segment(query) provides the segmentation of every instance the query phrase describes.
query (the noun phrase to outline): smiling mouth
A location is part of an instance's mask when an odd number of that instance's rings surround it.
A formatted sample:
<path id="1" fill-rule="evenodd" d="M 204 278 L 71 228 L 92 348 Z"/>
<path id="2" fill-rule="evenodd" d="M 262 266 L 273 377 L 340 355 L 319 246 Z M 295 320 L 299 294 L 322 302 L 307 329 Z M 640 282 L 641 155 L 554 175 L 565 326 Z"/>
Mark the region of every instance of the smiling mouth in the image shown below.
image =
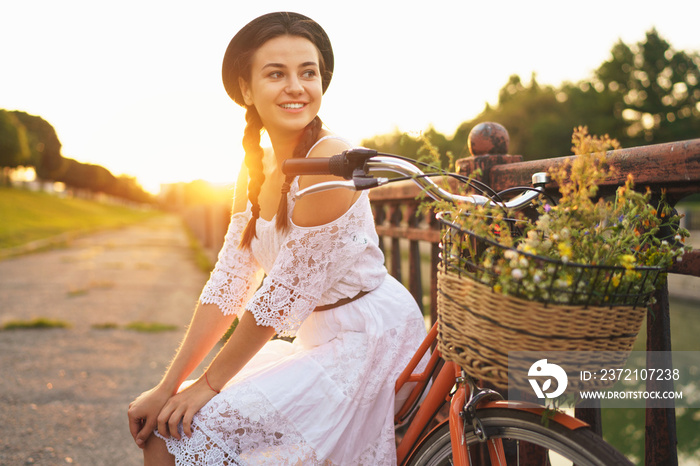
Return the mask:
<path id="1" fill-rule="evenodd" d="M 281 104 L 280 106 L 285 109 L 299 109 L 303 108 L 306 104 L 302 103 L 289 103 L 285 104 Z"/>

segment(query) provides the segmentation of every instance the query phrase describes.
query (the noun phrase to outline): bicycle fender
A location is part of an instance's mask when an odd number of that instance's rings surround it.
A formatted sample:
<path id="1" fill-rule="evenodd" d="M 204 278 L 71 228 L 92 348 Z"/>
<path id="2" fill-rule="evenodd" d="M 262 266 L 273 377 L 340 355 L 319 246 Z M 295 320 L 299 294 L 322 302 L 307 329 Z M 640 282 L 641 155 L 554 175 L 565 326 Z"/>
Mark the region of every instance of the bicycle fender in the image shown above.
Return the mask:
<path id="1" fill-rule="evenodd" d="M 513 409 L 521 411 L 530 412 L 541 416 L 545 413 L 546 409 L 545 407 L 537 404 L 523 401 L 518 401 L 499 400 L 495 401 L 491 401 L 480 404 L 476 410 L 488 408 L 502 408 Z M 562 412 L 557 411 L 552 415 L 550 415 L 550 420 L 558 423 L 571 430 L 587 427 L 591 427 L 587 423 L 572 416 L 570 416 Z"/>

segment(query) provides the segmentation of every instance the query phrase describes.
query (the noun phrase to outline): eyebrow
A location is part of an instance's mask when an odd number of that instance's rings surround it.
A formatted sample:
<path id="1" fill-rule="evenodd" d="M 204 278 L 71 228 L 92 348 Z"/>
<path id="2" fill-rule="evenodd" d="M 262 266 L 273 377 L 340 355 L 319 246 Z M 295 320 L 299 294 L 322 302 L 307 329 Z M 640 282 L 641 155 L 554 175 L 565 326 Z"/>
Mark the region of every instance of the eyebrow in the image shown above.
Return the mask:
<path id="1" fill-rule="evenodd" d="M 286 65 L 280 63 L 276 63 L 272 62 L 273 63 L 268 63 L 263 66 L 262 68 L 263 70 L 267 68 L 286 68 Z M 318 63 L 313 61 L 308 61 L 310 62 L 305 62 L 300 65 L 300 67 L 304 67 L 313 66 L 319 67 Z"/>

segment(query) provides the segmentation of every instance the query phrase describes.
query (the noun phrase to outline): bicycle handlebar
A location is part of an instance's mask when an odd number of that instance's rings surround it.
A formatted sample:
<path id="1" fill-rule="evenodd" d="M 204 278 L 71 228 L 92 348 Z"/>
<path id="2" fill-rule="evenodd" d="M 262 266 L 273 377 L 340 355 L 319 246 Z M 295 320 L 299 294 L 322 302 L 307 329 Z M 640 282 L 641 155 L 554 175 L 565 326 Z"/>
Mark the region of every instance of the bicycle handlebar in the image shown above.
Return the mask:
<path id="1" fill-rule="evenodd" d="M 357 191 L 384 185 L 392 181 L 388 178 L 374 177 L 370 174 L 380 172 L 390 172 L 409 177 L 433 199 L 451 202 L 463 202 L 483 205 L 488 203 L 501 206 L 507 209 L 518 210 L 526 207 L 544 191 L 544 184 L 549 180 L 545 173 L 536 173 L 533 177 L 533 187 L 512 199 L 504 202 L 494 201 L 488 197 L 476 194 L 464 196 L 446 191 L 433 182 L 426 174 L 417 167 L 415 162 L 390 154 L 381 153 L 370 149 L 360 148 L 347 150 L 332 157 L 304 159 L 288 159 L 283 163 L 282 170 L 286 175 L 332 175 L 344 178 L 347 181 L 332 181 L 315 184 L 298 192 L 297 197 L 337 188 L 343 188 Z"/>
<path id="2" fill-rule="evenodd" d="M 344 177 L 347 171 L 346 162 L 346 156 L 342 153 L 329 157 L 321 158 L 299 159 L 290 159 L 284 162 L 283 167 L 283 172 L 287 175 L 332 175 Z"/>

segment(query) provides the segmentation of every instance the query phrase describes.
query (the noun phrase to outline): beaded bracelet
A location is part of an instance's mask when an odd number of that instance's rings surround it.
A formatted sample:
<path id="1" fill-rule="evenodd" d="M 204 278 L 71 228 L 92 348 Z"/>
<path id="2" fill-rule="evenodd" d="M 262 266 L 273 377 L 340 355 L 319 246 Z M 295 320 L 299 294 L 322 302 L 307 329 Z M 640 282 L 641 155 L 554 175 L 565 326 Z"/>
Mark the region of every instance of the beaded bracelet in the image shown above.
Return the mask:
<path id="1" fill-rule="evenodd" d="M 218 394 L 220 393 L 220 390 L 217 390 L 212 387 L 208 380 L 208 376 L 206 371 L 204 372 L 205 380 L 209 388 L 213 391 Z"/>

